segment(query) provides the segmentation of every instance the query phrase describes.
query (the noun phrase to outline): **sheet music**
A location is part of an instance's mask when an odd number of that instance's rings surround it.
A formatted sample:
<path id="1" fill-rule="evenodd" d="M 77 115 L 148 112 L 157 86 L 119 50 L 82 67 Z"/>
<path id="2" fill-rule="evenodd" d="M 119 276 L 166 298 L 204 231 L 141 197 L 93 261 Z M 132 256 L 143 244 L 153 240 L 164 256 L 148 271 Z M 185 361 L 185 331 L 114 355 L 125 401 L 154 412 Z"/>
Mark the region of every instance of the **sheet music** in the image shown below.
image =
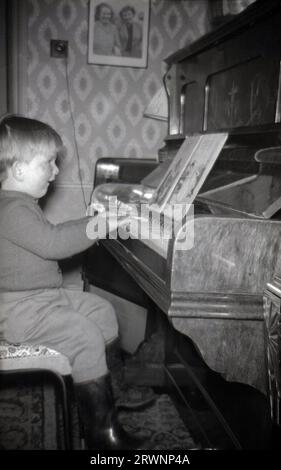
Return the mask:
<path id="1" fill-rule="evenodd" d="M 188 136 L 181 146 L 176 155 L 172 161 L 163 177 L 158 186 L 156 190 L 157 195 L 155 203 L 159 208 L 159 212 L 162 212 L 170 196 L 186 165 L 187 160 L 188 156 L 191 156 L 198 145 L 201 139 L 202 135 L 195 135 L 193 136 Z"/>
<path id="2" fill-rule="evenodd" d="M 192 204 L 216 160 L 228 137 L 228 133 L 213 133 L 211 134 L 201 134 L 188 137 L 181 146 L 176 156 L 168 168 L 156 191 L 157 195 L 153 205 L 154 209 L 164 213 L 167 207 L 176 204 L 184 204 L 187 206 Z"/>

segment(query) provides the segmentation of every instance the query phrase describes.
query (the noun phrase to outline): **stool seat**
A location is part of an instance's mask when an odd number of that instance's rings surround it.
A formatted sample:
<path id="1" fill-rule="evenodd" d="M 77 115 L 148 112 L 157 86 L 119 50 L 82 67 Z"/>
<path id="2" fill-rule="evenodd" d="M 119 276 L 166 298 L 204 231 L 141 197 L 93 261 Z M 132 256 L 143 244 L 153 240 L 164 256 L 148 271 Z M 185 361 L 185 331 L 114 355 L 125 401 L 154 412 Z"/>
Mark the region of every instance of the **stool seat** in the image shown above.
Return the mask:
<path id="1" fill-rule="evenodd" d="M 47 347 L 43 345 L 35 345 L 25 344 L 9 343 L 1 339 L 0 344 L 0 370 L 36 369 L 44 369 L 51 370 L 61 375 L 71 375 L 72 370 L 67 357 L 53 349 Z"/>
<path id="2" fill-rule="evenodd" d="M 72 449 L 72 441 L 70 425 L 71 417 L 71 399 L 74 395 L 73 392 L 72 369 L 67 357 L 55 350 L 42 345 L 33 345 L 25 343 L 10 343 L 4 340 L 0 340 L 0 374 L 8 380 L 12 378 L 16 379 L 18 386 L 24 381 L 25 385 L 35 378 L 41 383 L 44 377 L 49 377 L 54 385 L 58 401 L 61 405 L 63 420 L 63 426 L 65 449 Z M 1 384 L 4 385 L 3 379 Z M 58 421 L 57 426 L 59 427 Z"/>

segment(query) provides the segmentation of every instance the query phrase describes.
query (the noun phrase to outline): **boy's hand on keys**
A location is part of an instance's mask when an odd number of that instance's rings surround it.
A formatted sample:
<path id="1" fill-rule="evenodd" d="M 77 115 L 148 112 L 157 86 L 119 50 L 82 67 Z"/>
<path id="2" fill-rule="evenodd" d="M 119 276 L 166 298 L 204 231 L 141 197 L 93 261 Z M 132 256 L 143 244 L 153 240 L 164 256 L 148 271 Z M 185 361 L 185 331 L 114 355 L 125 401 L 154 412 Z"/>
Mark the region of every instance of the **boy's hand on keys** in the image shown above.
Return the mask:
<path id="1" fill-rule="evenodd" d="M 106 238 L 109 233 L 116 231 L 119 227 L 123 227 L 130 223 L 130 217 L 127 215 L 117 217 L 112 215 L 107 211 L 103 211 L 93 216 L 89 221 L 87 226 L 86 231 L 88 238 L 93 240 L 98 239 L 102 239 Z"/>

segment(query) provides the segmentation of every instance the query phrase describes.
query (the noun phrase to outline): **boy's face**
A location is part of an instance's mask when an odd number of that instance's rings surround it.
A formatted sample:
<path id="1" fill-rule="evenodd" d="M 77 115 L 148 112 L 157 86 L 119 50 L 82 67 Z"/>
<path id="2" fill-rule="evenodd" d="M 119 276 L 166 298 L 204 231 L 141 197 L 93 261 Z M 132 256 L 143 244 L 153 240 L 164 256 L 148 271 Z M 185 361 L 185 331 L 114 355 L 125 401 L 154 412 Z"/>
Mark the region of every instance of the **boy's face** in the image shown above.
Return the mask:
<path id="1" fill-rule="evenodd" d="M 37 199 L 43 197 L 46 193 L 48 189 L 50 182 L 54 180 L 56 176 L 59 172 L 58 168 L 55 163 L 56 155 L 50 155 L 38 154 L 29 162 L 22 163 L 22 173 L 23 171 L 22 185 L 24 192 L 32 196 Z"/>

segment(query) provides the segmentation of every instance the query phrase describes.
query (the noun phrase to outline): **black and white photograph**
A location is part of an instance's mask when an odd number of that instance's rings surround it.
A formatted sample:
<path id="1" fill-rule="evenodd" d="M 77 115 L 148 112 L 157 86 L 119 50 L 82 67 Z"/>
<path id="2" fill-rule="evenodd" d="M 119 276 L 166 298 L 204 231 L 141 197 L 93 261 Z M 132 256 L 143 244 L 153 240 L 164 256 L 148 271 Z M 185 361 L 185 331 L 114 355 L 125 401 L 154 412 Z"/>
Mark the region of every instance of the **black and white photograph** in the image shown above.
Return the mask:
<path id="1" fill-rule="evenodd" d="M 281 135 L 281 0 L 0 0 L 0 451 L 10 467 L 57 465 L 82 467 L 86 465 L 123 468 L 133 465 L 229 465 L 270 466 L 277 451 L 281 451 Z"/>
<path id="2" fill-rule="evenodd" d="M 94 64 L 98 64 L 145 68 L 147 65 L 147 56 L 149 25 L 149 0 L 109 0 L 105 3 L 98 0 L 90 0 L 89 5 L 89 32 L 88 55 L 88 62 Z"/>

